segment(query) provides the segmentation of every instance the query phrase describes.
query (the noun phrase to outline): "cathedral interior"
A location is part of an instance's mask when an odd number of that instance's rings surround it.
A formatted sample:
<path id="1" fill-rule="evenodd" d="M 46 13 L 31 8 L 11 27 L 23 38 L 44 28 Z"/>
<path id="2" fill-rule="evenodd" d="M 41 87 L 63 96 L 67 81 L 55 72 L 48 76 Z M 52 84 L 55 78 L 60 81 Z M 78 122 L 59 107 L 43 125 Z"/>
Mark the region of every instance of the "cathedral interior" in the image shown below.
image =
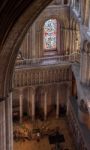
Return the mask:
<path id="1" fill-rule="evenodd" d="M 0 70 L 0 150 L 70 150 L 90 150 L 90 0 L 19 0 L 1 0 L 0 3 Z"/>

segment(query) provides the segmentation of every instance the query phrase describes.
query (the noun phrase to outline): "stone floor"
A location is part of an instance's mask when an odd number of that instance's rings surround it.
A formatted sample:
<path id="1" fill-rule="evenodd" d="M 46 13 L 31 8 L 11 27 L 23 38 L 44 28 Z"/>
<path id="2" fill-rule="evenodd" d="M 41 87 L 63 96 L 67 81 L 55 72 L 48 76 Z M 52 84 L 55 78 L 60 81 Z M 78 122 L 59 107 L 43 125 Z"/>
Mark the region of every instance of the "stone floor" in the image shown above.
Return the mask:
<path id="1" fill-rule="evenodd" d="M 67 118 L 65 117 L 61 118 L 57 119 L 59 120 L 52 118 L 49 119 L 49 120 L 42 122 L 40 120 L 36 120 L 36 122 L 32 123 L 31 122 L 27 120 L 24 122 L 23 123 L 24 126 L 29 129 L 32 130 L 32 128 L 40 128 L 44 127 L 46 128 L 48 127 L 50 129 L 54 129 L 58 127 L 59 127 L 59 132 L 63 134 L 65 139 L 65 142 L 60 144 L 63 150 L 67 149 L 68 150 L 76 150 L 74 143 L 72 139 L 72 136 L 69 131 L 67 122 Z M 48 136 L 44 136 L 46 137 L 41 138 L 39 142 L 36 141 L 38 140 L 34 140 L 28 141 L 29 140 L 21 141 L 17 141 L 19 142 L 14 141 L 14 150 L 54 150 L 55 148 L 55 146 L 54 145 L 50 145 L 48 140 Z M 19 125 L 20 124 L 14 124 L 14 129 L 19 128 L 20 128 Z"/>

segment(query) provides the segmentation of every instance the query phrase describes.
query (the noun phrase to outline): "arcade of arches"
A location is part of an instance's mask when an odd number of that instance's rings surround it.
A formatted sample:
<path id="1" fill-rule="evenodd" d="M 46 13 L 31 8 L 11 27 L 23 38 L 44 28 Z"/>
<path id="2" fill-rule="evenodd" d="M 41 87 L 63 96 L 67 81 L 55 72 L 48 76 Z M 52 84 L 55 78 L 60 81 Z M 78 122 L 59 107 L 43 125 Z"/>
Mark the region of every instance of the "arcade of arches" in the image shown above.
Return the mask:
<path id="1" fill-rule="evenodd" d="M 90 15 L 89 17 L 90 9 L 90 0 L 47 0 L 47 2 L 44 0 L 28 0 L 25 4 L 24 0 L 19 0 L 19 2 L 16 0 L 9 2 L 9 0 L 5 0 L 1 2 L 0 11 L 0 17 L 2 21 L 0 27 L 0 70 L 0 150 L 16 150 L 17 144 L 21 139 L 30 141 L 35 140 L 40 140 L 41 136 L 45 134 L 45 139 L 48 134 L 52 131 L 47 124 L 53 121 L 53 130 L 63 132 L 64 137 L 65 139 L 64 144 L 59 144 L 60 147 L 50 147 L 50 145 L 46 147 L 47 150 L 52 149 L 59 149 L 59 148 L 63 150 L 67 149 L 74 150 L 74 149 L 81 150 L 90 150 Z M 28 126 L 30 126 L 30 130 L 24 126 L 25 121 Z M 39 128 L 37 125 L 42 123 L 43 126 Z M 44 125 L 47 125 L 43 132 L 42 130 Z M 62 126 L 67 127 L 62 131 Z M 72 143 L 67 146 L 68 141 Z M 49 128 L 47 131 L 46 132 L 46 128 Z M 24 130 L 27 133 L 23 133 Z M 37 137 L 39 132 L 39 138 Z M 21 149 L 19 144 L 19 150 Z M 34 149 L 31 146 L 30 149 Z M 36 133 L 33 131 L 36 130 Z"/>

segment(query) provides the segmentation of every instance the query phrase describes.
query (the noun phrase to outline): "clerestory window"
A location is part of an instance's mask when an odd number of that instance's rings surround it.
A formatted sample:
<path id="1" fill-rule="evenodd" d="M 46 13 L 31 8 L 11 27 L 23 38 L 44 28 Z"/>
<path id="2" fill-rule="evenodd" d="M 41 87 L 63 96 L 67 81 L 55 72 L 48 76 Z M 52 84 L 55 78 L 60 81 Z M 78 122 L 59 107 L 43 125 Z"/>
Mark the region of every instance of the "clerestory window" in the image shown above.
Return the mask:
<path id="1" fill-rule="evenodd" d="M 44 30 L 43 43 L 44 50 L 56 50 L 57 48 L 57 43 L 56 45 L 57 41 L 57 20 L 55 19 L 50 19 L 46 21 L 44 25 Z"/>

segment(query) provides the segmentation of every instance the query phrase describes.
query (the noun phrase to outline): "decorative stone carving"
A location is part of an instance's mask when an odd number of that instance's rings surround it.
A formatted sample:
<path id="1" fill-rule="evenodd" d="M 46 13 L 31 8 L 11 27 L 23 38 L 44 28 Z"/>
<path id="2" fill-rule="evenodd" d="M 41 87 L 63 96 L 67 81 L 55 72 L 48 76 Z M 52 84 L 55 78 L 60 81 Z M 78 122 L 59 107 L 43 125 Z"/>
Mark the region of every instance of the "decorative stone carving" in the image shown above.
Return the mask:
<path id="1" fill-rule="evenodd" d="M 86 40 L 85 40 L 83 44 L 83 51 L 87 53 L 90 53 L 90 42 Z"/>
<path id="2" fill-rule="evenodd" d="M 79 109 L 83 112 L 85 113 L 89 113 L 88 110 L 88 109 L 87 105 L 83 99 L 80 101 Z"/>

